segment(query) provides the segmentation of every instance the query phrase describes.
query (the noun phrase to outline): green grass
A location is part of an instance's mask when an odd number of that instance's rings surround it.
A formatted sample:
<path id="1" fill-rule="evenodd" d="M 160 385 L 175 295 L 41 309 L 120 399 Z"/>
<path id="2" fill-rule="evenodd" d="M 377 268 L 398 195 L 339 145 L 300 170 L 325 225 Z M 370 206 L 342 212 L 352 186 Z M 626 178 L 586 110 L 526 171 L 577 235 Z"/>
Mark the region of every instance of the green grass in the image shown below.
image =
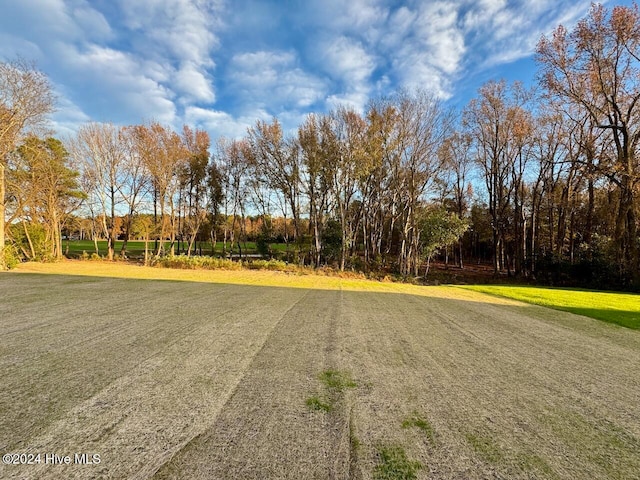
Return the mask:
<path id="1" fill-rule="evenodd" d="M 336 392 L 341 392 L 348 388 L 355 388 L 357 385 L 351 378 L 350 374 L 347 372 L 343 372 L 335 370 L 326 370 L 320 374 L 319 379 L 324 383 L 327 388 Z"/>
<path id="2" fill-rule="evenodd" d="M 332 410 L 332 406 L 328 403 L 324 402 L 317 396 L 312 396 L 307 399 L 305 403 L 310 410 L 316 411 L 329 412 Z"/>
<path id="3" fill-rule="evenodd" d="M 412 416 L 406 419 L 402 423 L 402 428 L 407 429 L 405 428 L 415 427 L 421 430 L 426 436 L 429 440 L 431 444 L 435 444 L 435 431 L 429 421 L 420 416 L 417 412 L 414 412 Z"/>
<path id="4" fill-rule="evenodd" d="M 498 463 L 502 461 L 504 456 L 499 448 L 491 438 L 483 435 L 480 435 L 469 433 L 464 436 L 468 442 L 476 453 L 484 460 L 492 464 Z"/>
<path id="5" fill-rule="evenodd" d="M 87 252 L 88 254 L 95 253 L 95 246 L 93 241 L 89 240 L 75 240 L 71 241 L 63 240 L 63 251 L 68 252 L 67 256 L 71 258 L 77 258 L 81 256 L 83 252 Z M 211 242 L 198 242 L 196 250 L 194 247 L 193 254 L 199 254 L 201 250 L 203 255 L 222 255 L 223 245 L 219 240 L 216 244 L 215 251 L 212 251 L 212 246 Z M 144 257 L 145 241 L 133 240 L 127 243 L 127 256 L 132 257 Z M 258 253 L 256 242 L 242 242 L 243 254 L 254 254 Z M 274 252 L 286 253 L 287 249 L 292 250 L 294 245 L 280 244 L 271 244 L 271 247 Z M 100 256 L 106 256 L 107 252 L 107 240 L 101 240 L 97 242 Z M 124 241 L 116 241 L 115 248 L 115 252 L 119 254 Z M 189 243 L 181 242 L 180 252 L 186 252 Z M 149 250 L 152 252 L 155 246 L 155 241 L 150 241 L 148 245 Z M 235 255 L 239 254 L 237 244 L 234 244 L 233 252 Z M 169 248 L 170 242 L 165 242 L 165 248 Z M 227 252 L 230 252 L 230 246 L 227 242 Z M 178 246 L 176 242 L 176 253 Z"/>
<path id="6" fill-rule="evenodd" d="M 379 480 L 412 480 L 417 478 L 417 472 L 424 467 L 419 461 L 412 461 L 408 459 L 403 448 L 398 446 L 386 446 L 378 449 L 378 454 L 381 461 L 375 466 L 374 479 Z"/>
<path id="7" fill-rule="evenodd" d="M 517 464 L 523 472 L 539 473 L 541 478 L 543 478 L 551 480 L 559 478 L 556 473 L 543 458 L 535 454 L 526 454 L 522 453 L 517 456 L 516 459 Z"/>
<path id="8" fill-rule="evenodd" d="M 326 401 L 322 400 L 318 395 L 311 396 L 306 400 L 306 404 L 311 410 L 318 411 L 328 412 L 332 411 L 336 402 L 344 390 L 348 388 L 354 388 L 358 385 L 351 379 L 350 373 L 330 369 L 322 372 L 317 378 L 323 383 L 326 388 L 325 396 L 330 398 Z"/>
<path id="9" fill-rule="evenodd" d="M 578 451 L 582 461 L 598 465 L 605 471 L 609 478 L 633 478 L 629 476 L 631 471 L 640 472 L 640 440 L 630 432 L 616 424 L 606 420 L 598 420 L 574 411 L 558 408 L 548 412 L 545 420 L 557 437 L 562 439 Z M 575 431 L 580 428 L 580 433 Z"/>
<path id="10" fill-rule="evenodd" d="M 470 290 L 513 299 L 585 316 L 636 330 L 640 329 L 640 295 L 635 294 L 572 289 L 546 288 L 522 286 L 475 285 L 460 287 Z"/>

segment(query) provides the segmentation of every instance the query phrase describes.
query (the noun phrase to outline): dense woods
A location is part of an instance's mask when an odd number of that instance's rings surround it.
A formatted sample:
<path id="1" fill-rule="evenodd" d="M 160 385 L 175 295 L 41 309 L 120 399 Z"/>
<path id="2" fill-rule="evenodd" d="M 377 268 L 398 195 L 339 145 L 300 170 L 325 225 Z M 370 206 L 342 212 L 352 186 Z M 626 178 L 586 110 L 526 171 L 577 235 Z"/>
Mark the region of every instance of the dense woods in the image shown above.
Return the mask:
<path id="1" fill-rule="evenodd" d="M 61 142 L 34 129 L 51 110 L 53 102 L 46 78 L 29 64 L 0 63 L 0 211 L 8 252 L 28 259 L 62 257 L 61 235 L 108 240 L 108 258 L 127 257 L 127 240 L 140 238 L 150 244 L 147 259 L 180 253 L 195 255 L 201 242 L 222 243 L 224 254 L 242 254 L 243 242 L 255 240 L 264 256 L 284 255 L 292 263 L 369 271 L 389 271 L 404 276 L 423 275 L 436 254 L 456 268 L 479 263 L 490 265 L 494 275 L 506 274 L 551 283 L 640 289 L 640 253 L 638 241 L 638 144 L 640 140 L 640 16 L 637 6 L 608 9 L 596 4 L 571 32 L 561 26 L 538 43 L 539 82 L 535 89 L 493 80 L 482 86 L 463 111 L 454 111 L 425 91 L 403 91 L 371 101 L 363 113 L 343 106 L 325 114 L 310 114 L 296 130 L 286 132 L 277 118 L 256 122 L 243 138 L 211 140 L 205 131 L 184 126 L 180 132 L 156 122 L 130 126 L 92 123 L 80 127 L 75 137 Z M 273 252 L 273 243 L 287 243 L 286 253 Z M 116 240 L 123 240 L 121 251 L 115 251 Z"/>

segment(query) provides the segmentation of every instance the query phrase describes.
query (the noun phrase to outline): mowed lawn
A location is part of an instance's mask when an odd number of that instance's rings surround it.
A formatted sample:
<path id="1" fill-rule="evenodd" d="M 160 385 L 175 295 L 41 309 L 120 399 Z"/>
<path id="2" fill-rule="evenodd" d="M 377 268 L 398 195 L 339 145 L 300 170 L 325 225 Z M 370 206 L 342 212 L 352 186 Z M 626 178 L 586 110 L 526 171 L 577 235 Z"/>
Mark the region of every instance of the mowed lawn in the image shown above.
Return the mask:
<path id="1" fill-rule="evenodd" d="M 63 250 L 68 258 L 79 258 L 85 253 L 88 255 L 95 253 L 95 243 L 91 240 L 65 240 L 63 242 Z M 211 255 L 211 254 L 220 255 L 223 253 L 223 242 L 217 242 L 214 250 L 210 242 L 198 242 L 194 245 L 192 253 L 196 254 Z M 127 242 L 127 256 L 134 258 L 144 258 L 145 242 L 138 240 L 131 240 Z M 243 254 L 255 254 L 259 252 L 255 242 L 241 242 Z M 294 248 L 294 246 L 281 243 L 271 243 L 270 248 L 275 252 L 284 253 Z M 106 256 L 108 252 L 106 240 L 98 240 L 98 251 L 100 256 Z M 188 242 L 175 243 L 175 249 L 181 253 L 185 253 L 188 248 Z M 234 256 L 240 253 L 238 249 L 237 244 L 231 245 L 227 243 L 227 252 L 233 252 Z M 116 254 L 120 254 L 123 244 L 122 240 L 115 241 L 115 250 Z M 155 239 L 148 242 L 147 247 L 149 251 L 153 251 L 155 247 Z M 165 248 L 169 248 L 170 242 L 165 240 Z"/>
<path id="2" fill-rule="evenodd" d="M 640 331 L 640 295 L 629 293 L 606 292 L 576 289 L 550 288 L 545 288 L 525 286 L 475 285 L 462 287 L 467 289 L 531 303 L 590 317 Z"/>
<path id="3" fill-rule="evenodd" d="M 471 479 L 503 478 L 596 479 L 637 479 L 640 468 L 640 332 L 577 315 L 452 287 L 425 287 L 266 272 L 175 271 L 88 262 L 73 262 L 50 265 L 22 265 L 17 272 L 0 273 L 0 363 L 4 378 L 0 388 L 0 450 L 4 453 L 100 454 L 99 465 L 49 465 L 0 465 L 0 478 L 55 479 L 115 478 L 253 479 L 406 478 Z"/>

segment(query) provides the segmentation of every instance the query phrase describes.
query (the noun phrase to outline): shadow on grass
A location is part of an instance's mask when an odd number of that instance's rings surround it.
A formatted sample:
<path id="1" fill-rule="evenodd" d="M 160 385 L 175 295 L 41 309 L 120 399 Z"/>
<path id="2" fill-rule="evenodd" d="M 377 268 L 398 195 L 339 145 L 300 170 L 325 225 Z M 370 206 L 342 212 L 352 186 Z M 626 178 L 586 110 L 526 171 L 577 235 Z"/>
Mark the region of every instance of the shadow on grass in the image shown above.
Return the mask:
<path id="1" fill-rule="evenodd" d="M 552 307 L 559 310 L 596 319 L 605 322 L 618 325 L 624 327 L 635 330 L 640 330 L 640 312 L 635 311 L 613 310 L 600 309 L 576 307 Z"/>

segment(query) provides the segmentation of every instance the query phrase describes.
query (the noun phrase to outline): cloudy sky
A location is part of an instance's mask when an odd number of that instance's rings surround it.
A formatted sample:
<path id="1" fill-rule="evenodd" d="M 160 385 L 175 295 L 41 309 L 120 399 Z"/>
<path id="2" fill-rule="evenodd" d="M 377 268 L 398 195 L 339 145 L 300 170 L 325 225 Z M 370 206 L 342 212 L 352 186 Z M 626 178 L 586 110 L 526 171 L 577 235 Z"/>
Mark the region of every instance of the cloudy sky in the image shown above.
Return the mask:
<path id="1" fill-rule="evenodd" d="M 50 77 L 59 98 L 53 126 L 64 136 L 86 121 L 132 124 L 152 119 L 177 127 L 185 123 L 205 128 L 213 136 L 240 136 L 258 119 L 279 118 L 286 127 L 296 127 L 308 111 L 323 112 L 342 102 L 362 110 L 368 100 L 404 87 L 423 87 L 455 106 L 462 107 L 485 81 L 493 78 L 531 82 L 536 69 L 531 56 L 541 34 L 549 32 L 560 23 L 570 27 L 587 13 L 591 2 L 578 0 L 90 0 L 0 0 L 0 59 L 7 60 L 19 56 L 32 61 Z M 608 5 L 632 3 L 628 0 L 611 0 Z"/>

